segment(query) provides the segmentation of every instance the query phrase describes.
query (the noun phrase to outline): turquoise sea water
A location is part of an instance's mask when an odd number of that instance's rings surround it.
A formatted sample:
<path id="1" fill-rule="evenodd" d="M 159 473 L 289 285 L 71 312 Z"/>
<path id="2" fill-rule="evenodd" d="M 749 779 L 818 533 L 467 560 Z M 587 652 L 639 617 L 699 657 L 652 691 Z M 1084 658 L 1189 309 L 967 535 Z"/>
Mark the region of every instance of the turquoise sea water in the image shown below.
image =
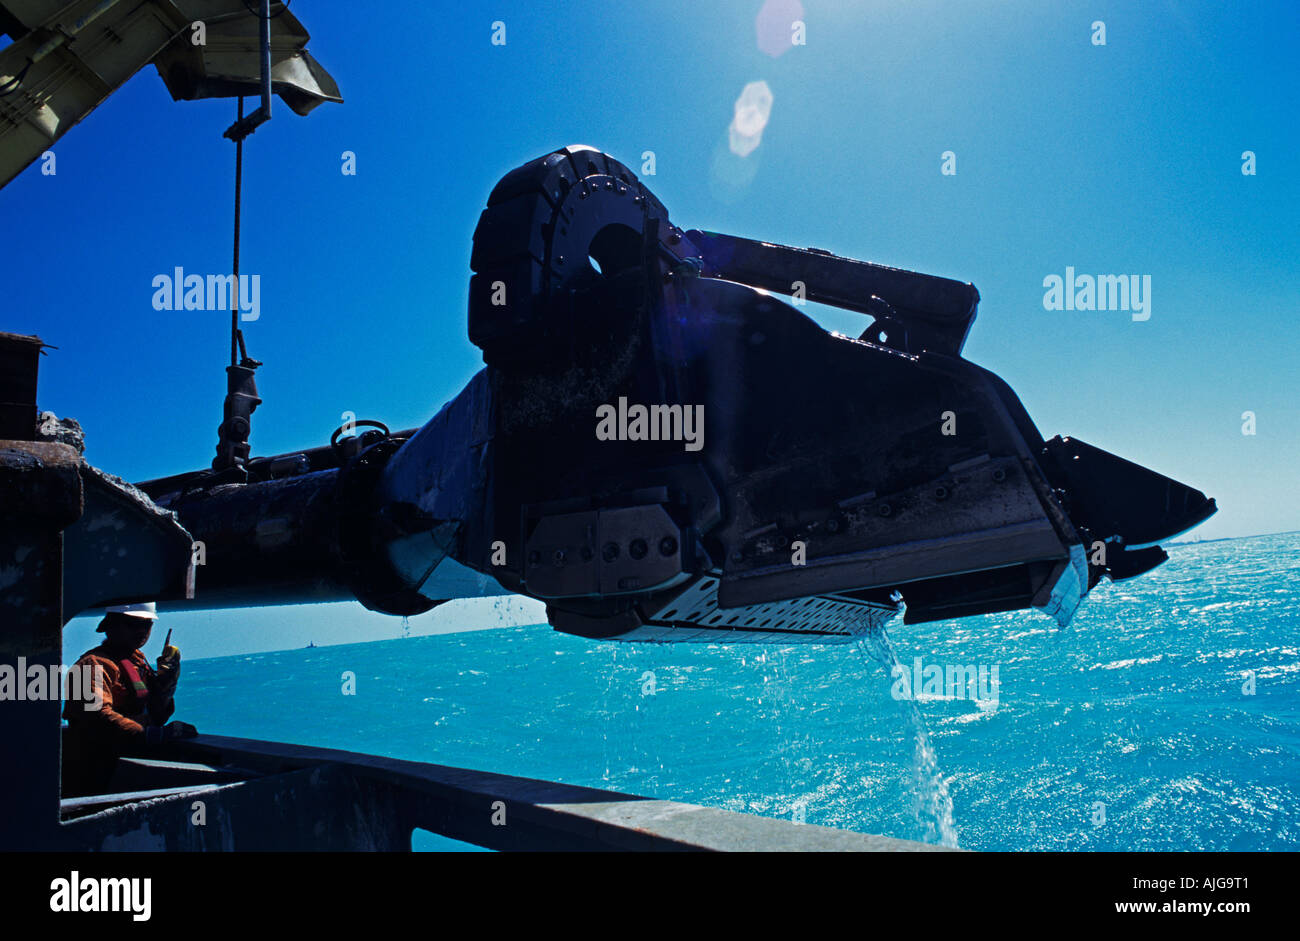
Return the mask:
<path id="1" fill-rule="evenodd" d="M 888 643 L 911 677 L 917 656 L 925 665 L 998 667 L 997 697 L 981 701 L 933 692 L 900 702 L 875 646 L 632 645 L 586 641 L 539 625 L 187 662 L 176 714 L 204 732 L 310 744 L 548 779 L 906 838 L 944 840 L 975 850 L 1300 850 L 1300 533 L 1170 547 L 1170 561 L 1143 578 L 1099 585 L 1064 631 L 1038 613 L 1019 612 L 907 627 L 897 620 L 888 627 Z M 356 673 L 356 696 L 342 694 L 342 672 Z"/>

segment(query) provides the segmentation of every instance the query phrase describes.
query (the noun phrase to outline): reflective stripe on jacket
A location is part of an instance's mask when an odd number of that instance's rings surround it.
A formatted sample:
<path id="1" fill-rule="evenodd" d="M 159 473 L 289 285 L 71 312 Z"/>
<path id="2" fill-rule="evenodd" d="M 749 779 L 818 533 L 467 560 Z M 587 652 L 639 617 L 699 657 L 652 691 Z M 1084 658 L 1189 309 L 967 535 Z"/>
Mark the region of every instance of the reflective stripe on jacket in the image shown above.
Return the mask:
<path id="1" fill-rule="evenodd" d="M 110 740 L 129 740 L 142 735 L 146 725 L 163 725 L 174 711 L 174 703 L 170 697 L 164 701 L 148 694 L 155 688 L 155 672 L 141 651 L 135 650 L 129 658 L 119 659 L 102 645 L 84 654 L 77 662 L 77 667 L 92 667 L 93 688 L 102 705 L 99 709 L 85 710 L 85 698 L 74 701 L 70 699 L 65 703 L 64 718 L 80 731 Z M 126 659 L 134 668 L 144 688 L 143 696 L 122 664 Z"/>

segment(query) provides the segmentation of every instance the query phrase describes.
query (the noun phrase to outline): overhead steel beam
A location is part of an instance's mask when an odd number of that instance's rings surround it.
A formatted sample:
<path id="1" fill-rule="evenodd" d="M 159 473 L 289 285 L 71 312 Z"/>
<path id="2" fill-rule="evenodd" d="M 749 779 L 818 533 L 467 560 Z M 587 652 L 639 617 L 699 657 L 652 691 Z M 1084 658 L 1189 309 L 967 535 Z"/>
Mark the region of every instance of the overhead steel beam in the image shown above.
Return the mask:
<path id="1" fill-rule="evenodd" d="M 342 101 L 336 83 L 304 49 L 310 35 L 287 10 L 264 22 L 240 0 L 115 0 L 0 0 L 0 25 L 14 41 L 0 52 L 0 188 L 31 164 L 146 64 L 154 63 L 175 100 L 257 94 L 262 87 L 263 59 L 258 28 L 270 31 L 271 86 L 297 113 L 304 114 L 323 101 Z M 204 43 L 197 43 L 196 24 L 202 24 Z"/>

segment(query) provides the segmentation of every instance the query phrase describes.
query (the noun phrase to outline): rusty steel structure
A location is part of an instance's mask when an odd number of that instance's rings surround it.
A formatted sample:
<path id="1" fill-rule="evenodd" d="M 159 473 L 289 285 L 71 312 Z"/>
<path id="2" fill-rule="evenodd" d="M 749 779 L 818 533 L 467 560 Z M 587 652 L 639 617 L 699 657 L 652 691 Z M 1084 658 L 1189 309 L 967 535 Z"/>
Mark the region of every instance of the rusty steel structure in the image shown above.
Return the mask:
<path id="1" fill-rule="evenodd" d="M 825 643 L 850 640 L 905 607 L 908 623 L 1034 607 L 1065 623 L 1098 579 L 1138 576 L 1166 559 L 1158 543 L 1205 520 L 1216 507 L 1203 493 L 1070 437 L 1044 439 L 1009 386 L 960 355 L 980 298 L 973 285 L 831 255 L 675 226 L 661 203 L 623 164 L 589 147 L 567 147 L 509 172 L 493 189 L 474 235 L 468 328 L 487 366 L 423 428 L 390 434 L 382 425 L 307 451 L 248 460 L 243 483 L 207 469 L 138 484 L 207 548 L 195 595 L 176 604 L 218 606 L 356 599 L 376 611 L 409 616 L 461 595 L 515 592 L 544 600 L 552 626 L 584 637 L 625 640 Z M 870 318 L 858 339 L 828 333 L 774 291 L 855 310 Z M 598 434 L 599 415 L 627 426 L 628 403 L 646 403 L 641 433 Z M 698 448 L 683 440 L 682 416 L 699 415 Z"/>

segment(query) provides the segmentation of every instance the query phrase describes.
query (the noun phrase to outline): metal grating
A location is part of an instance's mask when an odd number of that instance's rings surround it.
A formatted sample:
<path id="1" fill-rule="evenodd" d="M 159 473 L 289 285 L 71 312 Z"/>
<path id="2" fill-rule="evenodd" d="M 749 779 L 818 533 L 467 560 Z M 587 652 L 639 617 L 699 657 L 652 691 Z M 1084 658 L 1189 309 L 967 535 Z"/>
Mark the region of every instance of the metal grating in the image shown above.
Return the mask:
<path id="1" fill-rule="evenodd" d="M 894 617 L 899 609 L 831 595 L 823 595 L 723 609 L 717 607 L 718 579 L 706 576 L 698 580 L 672 600 L 649 613 L 645 624 L 618 639 L 636 641 L 727 643 L 848 643 Z"/>

